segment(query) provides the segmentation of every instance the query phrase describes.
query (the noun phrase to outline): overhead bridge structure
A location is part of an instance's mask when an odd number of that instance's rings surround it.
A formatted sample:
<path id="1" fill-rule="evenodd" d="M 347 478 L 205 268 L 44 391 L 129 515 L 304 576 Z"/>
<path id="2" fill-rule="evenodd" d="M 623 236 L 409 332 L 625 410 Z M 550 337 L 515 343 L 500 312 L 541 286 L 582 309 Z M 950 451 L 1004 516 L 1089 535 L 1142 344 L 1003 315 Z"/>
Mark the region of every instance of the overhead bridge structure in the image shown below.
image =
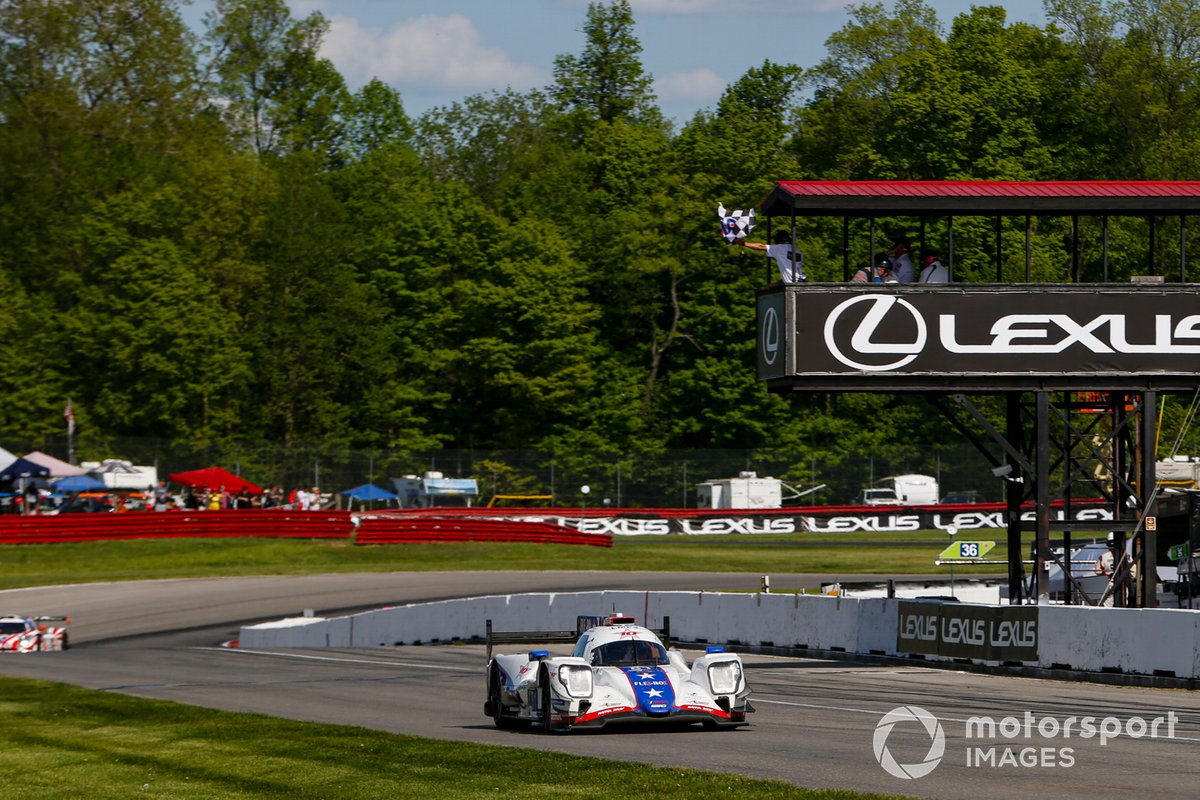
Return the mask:
<path id="1" fill-rule="evenodd" d="M 870 220 L 869 255 L 891 243 L 876 240 L 876 218 L 905 219 L 917 232 L 914 251 L 935 223 L 952 282 L 935 284 L 812 283 L 768 286 L 757 297 L 757 376 L 776 392 L 856 392 L 921 393 L 987 458 L 1004 485 L 1007 504 L 1010 601 L 1048 600 L 1047 564 L 1060 558 L 1051 548 L 1050 530 L 1061 531 L 1069 554 L 1071 533 L 1114 533 L 1120 550 L 1132 536 L 1131 559 L 1118 565 L 1114 605 L 1154 606 L 1157 565 L 1166 555 L 1158 534 L 1159 502 L 1179 504 L 1180 498 L 1159 498 L 1154 484 L 1160 392 L 1200 392 L 1200 285 L 1188 282 L 1187 221 L 1200 213 L 1200 182 L 910 182 L 782 181 L 760 204 L 769 227 L 796 226 L 807 216 L 841 217 L 843 234 L 842 277 L 850 277 L 852 221 Z M 967 283 L 954 281 L 954 217 L 994 219 L 995 283 Z M 1069 218 L 1072 232 L 1068 283 L 1032 283 L 1033 219 L 1048 216 Z M 1145 220 L 1144 277 L 1120 283 L 1110 281 L 1109 224 L 1117 216 Z M 1099 282 L 1080 283 L 1079 217 L 1098 217 L 1102 233 L 1101 261 L 1088 266 Z M 1003 259 L 1001 229 L 1014 227 L 1014 217 L 1025 228 L 1025 282 L 1004 281 L 1020 258 Z M 1160 259 L 1156 233 L 1164 219 L 1178 220 L 1178 258 Z M 1112 519 L 1077 521 L 1071 506 L 1086 496 L 1092 509 L 1099 496 Z M 1022 530 L 1036 531 L 1032 582 L 1025 580 Z M 1083 596 L 1068 584 L 1066 602 L 1102 600 Z M 1022 522 L 1021 508 L 1035 508 L 1035 520 Z M 1051 519 L 1055 503 L 1066 509 L 1059 519 Z"/>

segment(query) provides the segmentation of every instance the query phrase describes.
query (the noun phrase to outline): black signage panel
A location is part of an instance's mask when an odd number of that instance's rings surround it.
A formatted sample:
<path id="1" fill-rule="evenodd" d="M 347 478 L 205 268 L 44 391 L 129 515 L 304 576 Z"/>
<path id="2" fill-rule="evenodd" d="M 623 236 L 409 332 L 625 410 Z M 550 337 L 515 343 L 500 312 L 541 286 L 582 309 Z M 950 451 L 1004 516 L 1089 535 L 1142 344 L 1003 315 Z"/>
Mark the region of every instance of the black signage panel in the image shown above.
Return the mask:
<path id="1" fill-rule="evenodd" d="M 777 369 L 765 369 L 760 355 L 760 378 L 773 382 L 773 388 L 851 390 L 876 387 L 891 390 L 945 388 L 950 385 L 1000 389 L 1187 388 L 1200 384 L 1200 285 L 1123 286 L 1094 285 L 821 285 L 788 287 L 775 290 L 786 297 L 784 350 L 795 357 L 781 376 Z M 760 351 L 768 331 L 762 310 L 771 293 L 760 294 Z"/>
<path id="2" fill-rule="evenodd" d="M 786 317 L 786 310 L 790 307 L 783 292 L 762 295 L 758 299 L 757 310 L 758 322 L 757 359 L 759 376 L 764 379 L 785 377 L 790 371 L 788 343 L 791 338 L 786 334 L 794 323 Z"/>
<path id="3" fill-rule="evenodd" d="M 989 606 L 913 601 L 901 601 L 899 605 L 897 640 L 897 652 L 992 661 L 1038 661 L 1038 608 L 1033 606 Z"/>

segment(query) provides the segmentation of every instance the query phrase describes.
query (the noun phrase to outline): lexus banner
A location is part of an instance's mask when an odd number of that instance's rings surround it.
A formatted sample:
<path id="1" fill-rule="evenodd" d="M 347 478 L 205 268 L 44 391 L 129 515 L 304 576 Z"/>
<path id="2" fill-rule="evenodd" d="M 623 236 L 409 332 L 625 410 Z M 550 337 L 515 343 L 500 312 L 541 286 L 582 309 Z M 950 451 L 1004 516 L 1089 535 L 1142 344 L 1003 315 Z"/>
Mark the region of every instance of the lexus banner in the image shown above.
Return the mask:
<path id="1" fill-rule="evenodd" d="M 899 601 L 897 647 L 898 652 L 992 661 L 1038 661 L 1038 608 L 1031 606 L 985 606 L 919 601 Z"/>
<path id="2" fill-rule="evenodd" d="M 789 382 L 795 388 L 852 389 L 856 387 L 939 388 L 958 384 L 1002 388 L 1083 388 L 1087 386 L 1184 388 L 1200 381 L 1200 287 L 1188 285 L 1119 286 L 1097 285 L 1047 285 L 1033 290 L 1027 285 L 844 285 L 824 284 L 782 288 L 759 295 L 757 366 L 762 380 Z"/>

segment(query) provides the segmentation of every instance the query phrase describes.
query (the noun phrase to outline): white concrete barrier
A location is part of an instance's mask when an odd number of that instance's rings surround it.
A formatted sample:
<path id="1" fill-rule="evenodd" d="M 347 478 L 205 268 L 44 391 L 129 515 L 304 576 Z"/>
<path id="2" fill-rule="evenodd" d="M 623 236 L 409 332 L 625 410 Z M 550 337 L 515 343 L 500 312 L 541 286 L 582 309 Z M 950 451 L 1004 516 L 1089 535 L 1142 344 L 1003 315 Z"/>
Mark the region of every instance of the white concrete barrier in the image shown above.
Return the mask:
<path id="1" fill-rule="evenodd" d="M 860 600 L 857 605 L 858 619 L 857 629 L 858 639 L 854 652 L 866 654 L 883 655 L 896 655 L 896 648 L 899 601 L 895 599 L 883 598 L 869 598 Z"/>
<path id="2" fill-rule="evenodd" d="M 1200 640 L 1200 613 L 1166 609 L 1121 609 L 1111 608 L 1050 606 L 1041 608 L 1039 615 L 1039 663 L 1044 666 L 1065 666 L 1079 670 L 1104 670 L 1183 677 L 1199 676 L 1197 644 Z"/>
<path id="3" fill-rule="evenodd" d="M 578 615 L 629 614 L 650 627 L 661 628 L 664 617 L 670 617 L 672 637 L 686 641 L 833 650 L 869 655 L 896 655 L 899 599 L 796 595 L 672 592 L 601 591 L 576 593 L 496 595 L 386 608 L 338 618 L 296 618 L 243 627 L 239 643 L 244 648 L 375 647 L 484 637 L 488 618 L 497 631 L 530 630 L 574 630 Z M 1037 612 L 1037 666 L 1200 679 L 1200 612 L 1166 609 L 1110 609 L 1081 606 L 1041 606 Z"/>

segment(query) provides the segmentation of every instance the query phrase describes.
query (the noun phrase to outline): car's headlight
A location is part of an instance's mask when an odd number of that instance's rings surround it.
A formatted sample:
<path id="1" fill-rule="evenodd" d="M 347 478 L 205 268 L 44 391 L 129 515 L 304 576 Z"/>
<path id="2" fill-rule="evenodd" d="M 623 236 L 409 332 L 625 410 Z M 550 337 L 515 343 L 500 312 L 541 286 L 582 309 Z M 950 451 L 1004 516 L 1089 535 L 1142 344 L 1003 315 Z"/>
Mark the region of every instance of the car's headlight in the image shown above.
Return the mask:
<path id="1" fill-rule="evenodd" d="M 590 697 L 592 693 L 593 683 L 592 669 L 588 666 L 582 665 L 561 665 L 558 672 L 559 680 L 567 689 L 567 693 L 573 697 Z"/>
<path id="2" fill-rule="evenodd" d="M 740 662 L 732 660 L 725 660 L 708 665 L 708 677 L 711 690 L 714 695 L 736 694 L 741 684 L 742 670 Z"/>

